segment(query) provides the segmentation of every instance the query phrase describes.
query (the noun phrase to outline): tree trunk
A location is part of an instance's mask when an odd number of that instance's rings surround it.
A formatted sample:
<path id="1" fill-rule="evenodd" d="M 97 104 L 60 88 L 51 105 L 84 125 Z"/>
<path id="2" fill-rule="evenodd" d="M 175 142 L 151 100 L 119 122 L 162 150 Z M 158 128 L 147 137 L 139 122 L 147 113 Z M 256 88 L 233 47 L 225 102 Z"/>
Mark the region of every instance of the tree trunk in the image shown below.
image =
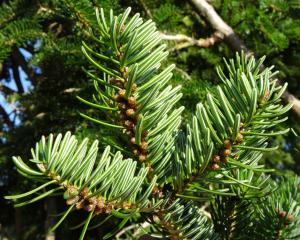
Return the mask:
<path id="1" fill-rule="evenodd" d="M 45 229 L 46 231 L 45 240 L 55 240 L 55 232 L 48 232 L 48 229 L 54 225 L 55 223 L 54 215 L 56 214 L 56 205 L 55 198 L 52 197 L 45 199 L 46 220 L 45 221 Z"/>
<path id="2" fill-rule="evenodd" d="M 15 225 L 16 235 L 16 239 L 21 239 L 22 233 L 22 212 L 20 211 L 23 211 L 19 208 L 15 208 Z"/>

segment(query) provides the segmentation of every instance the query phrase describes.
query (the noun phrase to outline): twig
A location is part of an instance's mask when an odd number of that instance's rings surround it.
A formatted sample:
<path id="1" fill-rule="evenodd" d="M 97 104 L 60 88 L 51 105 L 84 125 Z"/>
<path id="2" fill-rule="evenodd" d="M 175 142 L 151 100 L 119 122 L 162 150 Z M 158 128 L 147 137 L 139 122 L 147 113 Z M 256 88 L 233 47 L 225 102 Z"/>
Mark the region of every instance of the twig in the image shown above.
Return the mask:
<path id="1" fill-rule="evenodd" d="M 213 7 L 207 1 L 203 0 L 190 0 L 200 13 L 205 17 L 215 30 L 224 34 L 225 39 L 224 39 L 227 44 L 234 50 L 239 52 L 244 51 L 248 56 L 253 55 L 254 55 L 254 52 L 247 48 L 245 44 L 243 42 L 233 30 L 218 14 Z M 293 108 L 292 106 L 293 111 L 298 118 L 300 119 L 300 100 L 297 98 L 292 94 L 287 91 L 285 91 L 284 96 L 284 100 L 287 102 L 292 102 L 293 104 Z"/>
<path id="2" fill-rule="evenodd" d="M 182 44 L 177 44 L 175 47 L 176 50 L 181 49 L 187 47 L 194 46 L 207 48 L 212 46 L 216 43 L 222 40 L 224 36 L 223 35 L 223 34 L 217 31 L 214 33 L 213 33 L 211 37 L 205 38 L 196 39 L 182 34 L 172 34 L 160 33 L 160 35 L 163 40 L 178 42 Z"/>
<path id="3" fill-rule="evenodd" d="M 203 0 L 191 0 L 191 1 L 195 6 L 200 13 L 205 17 L 215 30 L 223 34 L 225 38 L 225 40 L 231 48 L 235 50 L 236 51 L 242 51 L 242 50 L 248 55 L 253 55 L 253 52 L 249 50 L 243 42 L 237 35 L 230 26 L 226 23 L 224 21 L 218 14 L 215 10 L 207 1 Z"/>
<path id="4" fill-rule="evenodd" d="M 209 203 L 207 201 L 200 209 L 204 216 L 205 215 L 207 218 L 212 219 L 211 215 L 207 210 L 206 212 L 206 208 L 210 207 L 209 206 Z"/>

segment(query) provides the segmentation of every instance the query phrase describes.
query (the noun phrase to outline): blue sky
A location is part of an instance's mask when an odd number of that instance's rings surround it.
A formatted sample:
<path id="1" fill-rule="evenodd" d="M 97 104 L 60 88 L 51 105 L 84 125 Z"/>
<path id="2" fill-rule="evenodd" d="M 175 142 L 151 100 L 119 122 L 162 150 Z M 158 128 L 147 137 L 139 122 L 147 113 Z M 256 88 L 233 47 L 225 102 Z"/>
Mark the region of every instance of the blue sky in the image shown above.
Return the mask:
<path id="1" fill-rule="evenodd" d="M 25 92 L 29 91 L 31 87 L 30 81 L 28 81 L 28 77 L 21 67 L 19 67 L 20 76 L 23 87 Z M 0 105 L 4 107 L 8 114 L 12 112 L 13 111 L 13 107 L 8 103 L 5 100 L 4 96 L 0 93 Z M 16 84 L 15 84 L 13 76 L 12 71 L 10 71 L 10 76 L 12 80 L 13 81 L 8 82 L 8 83 L 2 80 L 1 83 L 10 88 L 14 90 L 17 90 Z M 30 60 L 30 59 L 32 55 L 24 49 L 20 48 L 20 50 L 24 56 L 27 61 Z M 15 115 L 11 114 L 9 115 L 11 120 L 15 117 L 13 116 Z M 15 124 L 18 124 L 18 120 L 17 123 Z"/>

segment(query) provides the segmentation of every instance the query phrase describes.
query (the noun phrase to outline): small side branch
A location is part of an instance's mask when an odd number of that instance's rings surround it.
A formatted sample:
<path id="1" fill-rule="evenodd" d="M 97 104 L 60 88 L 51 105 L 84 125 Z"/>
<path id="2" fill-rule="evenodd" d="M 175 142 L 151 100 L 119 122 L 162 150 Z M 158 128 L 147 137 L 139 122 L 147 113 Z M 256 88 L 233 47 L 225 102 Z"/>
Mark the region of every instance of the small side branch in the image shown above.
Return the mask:
<path id="1" fill-rule="evenodd" d="M 212 5 L 211 5 L 205 0 L 190 0 L 191 2 L 196 8 L 207 20 L 215 30 L 223 34 L 224 34 L 224 39 L 227 44 L 234 50 L 239 52 L 244 51 L 248 57 L 249 56 L 254 55 L 254 52 L 247 48 L 243 41 L 239 37 L 233 30 L 219 15 L 215 10 Z M 292 102 L 293 104 L 292 109 L 296 116 L 300 119 L 300 100 L 290 93 L 287 90 L 284 95 L 284 100 L 287 102 Z"/>
<path id="2" fill-rule="evenodd" d="M 175 49 L 181 49 L 187 47 L 194 46 L 208 48 L 212 46 L 223 39 L 224 37 L 224 35 L 220 32 L 216 31 L 216 32 L 212 34 L 212 36 L 205 38 L 196 39 L 182 34 L 172 34 L 160 33 L 161 38 L 164 40 L 170 41 L 174 41 L 180 43 L 175 46 Z"/>
<path id="3" fill-rule="evenodd" d="M 242 51 L 242 50 L 248 55 L 253 55 L 253 52 L 249 50 L 243 42 L 233 30 L 218 14 L 215 10 L 207 1 L 203 0 L 191 0 L 191 1 L 197 9 L 207 20 L 212 26 L 215 30 L 223 34 L 225 38 L 225 40 L 232 49 L 236 51 Z"/>

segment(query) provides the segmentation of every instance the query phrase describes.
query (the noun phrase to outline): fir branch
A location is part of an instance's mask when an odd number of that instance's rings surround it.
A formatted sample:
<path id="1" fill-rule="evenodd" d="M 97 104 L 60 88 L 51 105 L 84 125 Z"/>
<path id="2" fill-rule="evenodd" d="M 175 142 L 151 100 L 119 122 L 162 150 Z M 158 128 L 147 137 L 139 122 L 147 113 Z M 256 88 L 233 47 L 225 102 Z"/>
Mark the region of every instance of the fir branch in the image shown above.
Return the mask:
<path id="1" fill-rule="evenodd" d="M 184 108 L 171 111 L 174 105 L 180 98 L 181 94 L 179 93 L 180 87 L 172 88 L 171 86 L 165 87 L 172 74 L 171 72 L 174 66 L 170 66 L 163 71 L 159 71 L 160 62 L 165 59 L 168 54 L 165 50 L 165 45 L 158 46 L 161 40 L 154 24 L 151 20 L 143 23 L 141 19 L 136 14 L 131 20 L 127 20 L 130 10 L 128 8 L 125 13 L 114 18 L 111 10 L 109 25 L 106 23 L 103 8 L 97 14 L 100 28 L 102 41 L 111 51 L 111 55 L 106 57 L 104 53 L 98 53 L 86 45 L 88 44 L 83 44 L 83 52 L 94 66 L 106 74 L 101 79 L 93 73 L 88 73 L 94 81 L 96 90 L 100 93 L 103 99 L 98 99 L 102 106 L 106 104 L 111 108 L 117 107 L 119 111 L 112 113 L 113 125 L 120 126 L 120 123 L 126 129 L 120 134 L 127 137 L 127 150 L 132 152 L 132 157 L 136 156 L 137 160 L 141 163 L 145 162 L 150 166 L 153 171 L 148 173 L 150 179 L 156 174 L 158 177 L 158 181 L 161 185 L 167 181 L 166 172 L 172 170 L 167 167 L 171 158 L 171 154 L 176 132 L 180 124 L 180 114 Z M 103 86 L 105 90 L 100 90 L 99 84 Z"/>
<path id="2" fill-rule="evenodd" d="M 218 14 L 215 10 L 212 5 L 210 5 L 207 1 L 203 0 L 191 0 L 192 4 L 196 7 L 199 12 L 204 15 L 204 16 L 209 22 L 215 30 L 219 31 L 220 33 L 224 34 L 226 43 L 234 50 L 239 52 L 243 51 L 247 54 L 246 55 L 250 56 L 254 55 L 254 52 L 247 48 L 245 44 L 243 42 L 234 31 Z M 286 89 L 284 96 L 285 101 L 293 104 L 293 105 L 292 109 L 299 119 L 300 117 L 300 100 L 288 91 Z"/>
<path id="3" fill-rule="evenodd" d="M 263 151 L 267 151 L 267 138 L 277 134 L 269 130 L 273 125 L 263 124 L 270 121 L 279 119 L 291 108 L 290 104 L 285 107 L 281 106 L 279 98 L 283 93 L 285 88 L 276 87 L 276 81 L 271 80 L 273 74 L 268 68 L 261 72 L 259 69 L 263 59 L 257 62 L 252 58 L 237 55 L 236 60 L 229 60 L 230 64 L 226 61 L 228 76 L 218 67 L 217 71 L 224 85 L 218 88 L 215 94 L 207 94 L 207 101 L 197 105 L 196 113 L 191 122 L 187 127 L 187 135 L 183 134 L 178 135 L 177 149 L 175 156 L 174 168 L 178 168 L 173 179 L 174 188 L 178 190 L 178 196 L 186 198 L 201 199 L 201 192 L 221 195 L 236 196 L 237 191 L 230 188 L 236 184 L 238 188 L 243 186 L 255 189 L 257 184 L 252 183 L 254 179 L 251 173 L 269 172 L 258 164 Z M 260 119 L 262 125 L 253 124 L 256 119 Z M 209 189 L 205 188 L 205 182 L 211 185 Z M 239 190 L 240 194 L 246 197 L 243 192 Z"/>
<path id="4" fill-rule="evenodd" d="M 152 211 L 149 200 L 148 199 L 155 185 L 156 177 L 148 184 L 144 182 L 150 168 L 142 167 L 137 171 L 135 162 L 130 159 L 123 160 L 119 151 L 110 158 L 110 147 L 106 148 L 98 162 L 96 162 L 98 147 L 97 148 L 98 141 L 94 141 L 88 150 L 88 139 L 84 139 L 81 144 L 68 132 L 64 137 L 60 134 L 54 139 L 52 133 L 48 138 L 47 142 L 44 136 L 40 142 L 36 144 L 35 150 L 32 149 L 32 157 L 31 161 L 36 164 L 37 170 L 30 167 L 24 163 L 20 157 L 14 157 L 13 159 L 20 173 L 25 176 L 31 178 L 36 178 L 46 183 L 26 193 L 12 196 L 6 196 L 6 199 L 12 199 L 14 200 L 28 198 L 44 189 L 46 191 L 37 196 L 14 205 L 18 207 L 32 203 L 57 192 L 63 190 L 67 205 L 78 210 L 83 209 L 89 212 L 93 215 L 104 213 L 109 213 L 121 218 L 128 217 L 132 217 L 136 211 Z M 68 214 L 70 211 L 55 225 L 53 230 L 57 227 Z"/>

